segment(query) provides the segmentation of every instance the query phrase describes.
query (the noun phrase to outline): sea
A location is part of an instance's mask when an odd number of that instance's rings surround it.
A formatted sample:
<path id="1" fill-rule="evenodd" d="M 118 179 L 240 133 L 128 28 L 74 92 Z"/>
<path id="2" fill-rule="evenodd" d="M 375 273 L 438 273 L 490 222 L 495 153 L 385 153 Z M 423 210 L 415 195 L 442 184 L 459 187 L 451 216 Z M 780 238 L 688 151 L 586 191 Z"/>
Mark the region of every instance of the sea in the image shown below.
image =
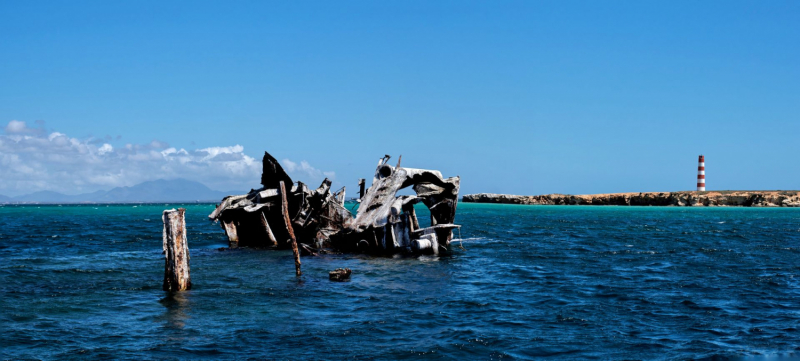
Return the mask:
<path id="1" fill-rule="evenodd" d="M 448 255 L 379 257 L 354 254 L 302 257 L 302 277 L 295 276 L 292 252 L 242 248 L 229 250 L 223 229 L 206 218 L 214 204 L 10 205 L 0 206 L 0 359 L 138 359 L 412 360 L 645 359 L 779 359 L 800 357 L 800 209 L 500 205 L 460 203 L 455 222 L 462 225 Z M 192 290 L 171 295 L 162 291 L 164 260 L 162 253 L 162 210 L 186 207 Z M 327 272 L 346 267 L 353 271 L 350 282 L 331 282 Z M 421 220 L 426 220 L 424 208 L 417 210 Z"/>

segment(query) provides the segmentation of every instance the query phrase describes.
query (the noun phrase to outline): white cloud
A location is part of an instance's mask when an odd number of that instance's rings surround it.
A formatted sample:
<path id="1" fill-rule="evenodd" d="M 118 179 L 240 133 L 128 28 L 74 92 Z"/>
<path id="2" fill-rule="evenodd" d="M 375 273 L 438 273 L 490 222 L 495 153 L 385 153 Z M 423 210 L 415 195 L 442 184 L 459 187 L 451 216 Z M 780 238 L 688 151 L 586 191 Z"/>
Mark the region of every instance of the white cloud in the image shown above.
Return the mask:
<path id="1" fill-rule="evenodd" d="M 24 132 L 27 129 L 26 124 L 24 121 L 11 120 L 5 129 L 6 133 L 11 134 L 15 134 Z"/>
<path id="2" fill-rule="evenodd" d="M 40 121 L 35 122 L 41 127 L 35 128 L 28 127 L 25 121 L 11 120 L 4 129 L 6 134 L 11 135 L 42 135 L 46 132 L 43 126 L 44 122 Z"/>
<path id="3" fill-rule="evenodd" d="M 283 164 L 283 168 L 288 172 L 295 172 L 297 169 L 297 163 L 294 162 L 288 159 L 284 159 L 281 161 Z"/>
<path id="4" fill-rule="evenodd" d="M 303 160 L 299 164 L 288 159 L 283 159 L 281 162 L 285 171 L 292 176 L 305 176 L 313 179 L 309 181 L 322 181 L 323 176 L 328 178 L 331 180 L 335 180 L 335 172 L 329 171 L 322 171 L 311 166 L 307 161 Z"/>
<path id="5" fill-rule="evenodd" d="M 243 147 L 239 145 L 236 145 L 231 147 L 213 147 L 201 149 L 200 150 L 208 153 L 209 154 L 207 158 L 210 159 L 215 157 L 221 154 L 234 154 L 243 152 Z"/>
<path id="6" fill-rule="evenodd" d="M 61 133 L 57 132 L 53 132 L 48 136 L 48 140 L 52 141 L 56 138 L 61 137 L 65 137 L 65 135 Z"/>
<path id="7" fill-rule="evenodd" d="M 98 153 L 102 155 L 103 154 L 109 153 L 113 151 L 113 148 L 110 144 L 106 143 L 105 143 L 98 149 Z"/>
<path id="8" fill-rule="evenodd" d="M 213 189 L 246 191 L 258 186 L 261 170 L 260 161 L 246 155 L 242 146 L 212 147 L 194 150 L 177 149 L 164 142 L 156 140 L 146 144 L 127 144 L 115 147 L 108 143 L 96 144 L 98 140 L 73 138 L 58 132 L 46 133 L 43 128 L 29 128 L 24 122 L 13 120 L 5 127 L 6 135 L 0 135 L 0 194 L 12 196 L 42 190 L 52 190 L 69 194 L 88 192 L 120 186 L 131 186 L 147 180 L 181 178 L 202 182 Z M 305 169 L 312 169 L 305 161 Z"/>

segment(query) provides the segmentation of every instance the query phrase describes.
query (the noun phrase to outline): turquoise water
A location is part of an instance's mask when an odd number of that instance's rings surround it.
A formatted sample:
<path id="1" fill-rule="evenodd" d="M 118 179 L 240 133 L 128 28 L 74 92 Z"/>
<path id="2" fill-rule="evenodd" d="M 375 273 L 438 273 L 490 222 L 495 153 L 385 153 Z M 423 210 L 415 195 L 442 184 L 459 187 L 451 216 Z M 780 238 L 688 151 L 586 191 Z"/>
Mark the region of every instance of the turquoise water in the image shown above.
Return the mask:
<path id="1" fill-rule="evenodd" d="M 0 206 L 0 328 L 2 358 L 122 358 L 419 359 L 533 359 L 542 357 L 587 359 L 672 359 L 758 355 L 798 355 L 800 340 L 800 209 L 537 206 L 460 204 L 455 222 L 464 226 L 451 256 L 382 258 L 357 255 L 334 255 L 302 258 L 304 276 L 296 279 L 290 251 L 218 250 L 227 245 L 223 230 L 206 220 L 214 205 L 186 205 L 193 289 L 170 298 L 161 289 L 164 262 L 161 253 L 161 210 L 182 205 Z M 354 270 L 351 282 L 330 283 L 326 273 L 341 266 Z"/>

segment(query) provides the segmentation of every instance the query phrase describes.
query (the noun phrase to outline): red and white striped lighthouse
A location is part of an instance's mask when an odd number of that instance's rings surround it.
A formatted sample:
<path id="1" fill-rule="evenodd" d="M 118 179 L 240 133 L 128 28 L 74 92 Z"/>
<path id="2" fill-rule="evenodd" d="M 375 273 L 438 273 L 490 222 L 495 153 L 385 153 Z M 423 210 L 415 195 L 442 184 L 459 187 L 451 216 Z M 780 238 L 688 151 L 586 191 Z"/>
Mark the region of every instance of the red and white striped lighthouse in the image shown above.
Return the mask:
<path id="1" fill-rule="evenodd" d="M 699 159 L 698 169 L 697 182 L 697 191 L 705 191 L 705 177 L 704 156 L 700 154 Z"/>

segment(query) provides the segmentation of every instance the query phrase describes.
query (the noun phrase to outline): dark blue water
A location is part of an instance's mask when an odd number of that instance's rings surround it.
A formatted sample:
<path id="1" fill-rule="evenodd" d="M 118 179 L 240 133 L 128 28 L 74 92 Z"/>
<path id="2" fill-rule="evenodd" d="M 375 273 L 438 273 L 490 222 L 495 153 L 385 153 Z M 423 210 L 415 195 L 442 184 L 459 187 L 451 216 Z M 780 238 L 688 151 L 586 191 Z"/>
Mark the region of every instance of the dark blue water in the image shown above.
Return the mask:
<path id="1" fill-rule="evenodd" d="M 485 205 L 460 204 L 456 222 L 462 224 L 463 245 L 451 257 L 383 258 L 349 255 L 302 258 L 304 275 L 295 279 L 290 251 L 216 250 L 227 245 L 223 230 L 205 220 L 213 205 L 186 205 L 194 289 L 171 299 L 161 289 L 164 262 L 161 253 L 161 211 L 175 205 L 49 206 L 0 206 L 0 344 L 3 358 L 137 358 L 408 359 L 530 359 L 534 358 L 663 359 L 761 355 L 798 355 L 800 344 L 800 209 L 606 207 Z M 336 283 L 327 280 L 327 272 L 339 267 L 353 268 L 352 282 Z"/>

